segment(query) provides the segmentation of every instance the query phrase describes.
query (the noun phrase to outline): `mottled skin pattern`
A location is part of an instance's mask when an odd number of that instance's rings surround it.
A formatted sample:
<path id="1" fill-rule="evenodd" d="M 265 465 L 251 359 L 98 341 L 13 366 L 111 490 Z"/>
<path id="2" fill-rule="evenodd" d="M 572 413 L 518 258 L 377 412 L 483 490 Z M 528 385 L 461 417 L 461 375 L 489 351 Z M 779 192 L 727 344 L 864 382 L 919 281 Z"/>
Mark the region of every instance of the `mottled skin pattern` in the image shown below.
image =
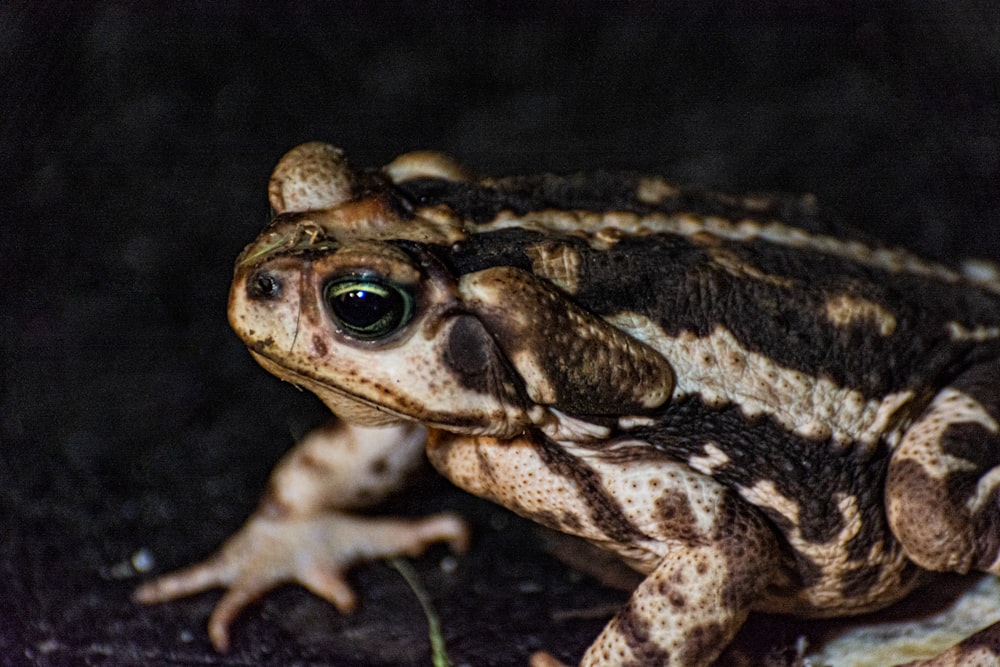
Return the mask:
<path id="1" fill-rule="evenodd" d="M 298 581 L 348 612 L 356 600 L 341 573 L 354 562 L 420 550 L 442 539 L 460 550 L 468 536 L 459 518 L 445 514 L 421 520 L 360 519 L 348 513 L 389 493 L 425 451 L 436 468 L 458 485 L 541 523 L 612 551 L 646 577 L 581 659 L 583 665 L 706 665 L 713 662 L 753 609 L 830 617 L 877 609 L 904 597 L 927 571 L 1000 571 L 1000 392 L 1000 282 L 994 269 L 964 272 L 874 244 L 819 216 L 811 198 L 737 197 L 677 188 L 662 179 L 631 174 L 477 178 L 445 155 L 408 153 L 379 171 L 353 171 L 339 150 L 316 142 L 295 148 L 278 163 L 268 191 L 277 217 L 238 259 L 230 300 L 230 322 L 266 370 L 318 394 L 341 421 L 311 435 L 278 466 L 260 510 L 210 561 L 145 584 L 136 597 L 154 603 L 221 584 L 229 589 L 210 620 L 211 640 L 225 651 L 230 622 L 251 600 L 283 581 Z M 1000 630 L 989 628 L 921 666 L 998 663 Z M 541 652 L 531 659 L 536 667 L 558 663 Z"/>

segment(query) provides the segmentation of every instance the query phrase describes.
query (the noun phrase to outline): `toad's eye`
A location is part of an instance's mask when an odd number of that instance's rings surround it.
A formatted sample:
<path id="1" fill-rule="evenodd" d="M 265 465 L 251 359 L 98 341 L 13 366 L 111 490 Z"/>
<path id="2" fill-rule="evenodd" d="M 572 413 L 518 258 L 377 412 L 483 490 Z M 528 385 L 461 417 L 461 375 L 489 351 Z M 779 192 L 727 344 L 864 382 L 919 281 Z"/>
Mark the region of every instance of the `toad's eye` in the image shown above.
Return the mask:
<path id="1" fill-rule="evenodd" d="M 331 281 L 324 287 L 324 299 L 335 322 L 345 334 L 356 339 L 368 341 L 385 337 L 399 330 L 412 318 L 413 298 L 408 292 L 393 284 L 376 277 L 345 276 Z"/>

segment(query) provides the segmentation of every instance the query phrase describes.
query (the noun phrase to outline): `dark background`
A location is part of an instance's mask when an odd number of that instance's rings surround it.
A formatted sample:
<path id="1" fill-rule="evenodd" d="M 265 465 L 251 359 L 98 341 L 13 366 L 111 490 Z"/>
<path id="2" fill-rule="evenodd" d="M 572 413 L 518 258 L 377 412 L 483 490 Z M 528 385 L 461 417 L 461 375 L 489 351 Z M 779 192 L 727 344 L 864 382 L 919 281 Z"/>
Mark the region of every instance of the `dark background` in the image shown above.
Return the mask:
<path id="1" fill-rule="evenodd" d="M 359 612 L 348 618 L 294 586 L 277 590 L 236 622 L 233 653 L 218 659 L 207 644 L 205 624 L 217 592 L 147 609 L 129 602 L 135 553 L 149 554 L 157 573 L 192 562 L 213 550 L 250 512 L 277 457 L 325 413 L 317 401 L 259 370 L 225 323 L 226 297 L 234 257 L 267 221 L 266 182 L 275 159 L 298 142 L 323 138 L 344 148 L 357 166 L 381 165 L 402 151 L 429 148 L 447 151 L 484 173 L 632 167 L 719 189 L 811 192 L 840 217 L 889 240 L 944 259 L 970 254 L 1000 259 L 1000 20 L 996 3 L 727 3 L 708 1 L 672 3 L 526 3 L 455 6 L 438 2 L 244 5 L 241 9 L 216 3 L 5 3 L 0 6 L 0 182 L 7 203 L 0 227 L 0 657 L 3 665 L 245 664 L 427 665 L 425 619 L 397 573 L 381 563 L 358 568 L 351 577 L 363 599 Z M 466 509 L 476 526 L 476 548 L 448 574 L 438 567 L 447 550 L 435 549 L 414 563 L 437 606 L 455 664 L 520 665 L 539 647 L 576 661 L 605 618 L 553 620 L 553 614 L 589 612 L 622 598 L 544 555 L 524 523 L 427 477 L 388 508 L 415 514 L 447 507 Z M 773 654 L 791 645 L 801 627 L 759 617 L 743 640 Z"/>

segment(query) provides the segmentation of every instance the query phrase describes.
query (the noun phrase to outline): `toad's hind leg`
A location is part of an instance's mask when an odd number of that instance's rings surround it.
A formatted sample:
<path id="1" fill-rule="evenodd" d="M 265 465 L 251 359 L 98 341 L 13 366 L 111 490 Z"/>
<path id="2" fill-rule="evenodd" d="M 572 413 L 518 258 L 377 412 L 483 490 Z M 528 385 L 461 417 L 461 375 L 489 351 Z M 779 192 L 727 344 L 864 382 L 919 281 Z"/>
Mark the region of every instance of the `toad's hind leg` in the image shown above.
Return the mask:
<path id="1" fill-rule="evenodd" d="M 1000 574 L 1000 362 L 995 360 L 971 367 L 937 395 L 919 418 L 907 431 L 892 456 L 886 486 L 886 505 L 891 527 L 910 559 L 928 570 L 961 572 L 980 570 Z"/>

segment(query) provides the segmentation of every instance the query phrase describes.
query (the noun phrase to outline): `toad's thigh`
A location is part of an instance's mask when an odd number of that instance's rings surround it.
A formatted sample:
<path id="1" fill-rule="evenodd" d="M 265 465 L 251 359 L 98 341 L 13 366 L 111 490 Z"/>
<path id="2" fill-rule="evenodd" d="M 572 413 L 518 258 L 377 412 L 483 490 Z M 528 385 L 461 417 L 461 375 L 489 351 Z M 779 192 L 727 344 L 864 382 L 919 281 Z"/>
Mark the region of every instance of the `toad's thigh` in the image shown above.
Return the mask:
<path id="1" fill-rule="evenodd" d="M 886 489 L 886 502 L 891 528 L 912 560 L 926 569 L 963 572 L 973 569 L 1000 572 L 1000 402 L 1000 361 L 993 360 L 973 366 L 937 394 L 925 411 L 907 431 L 894 453 L 890 463 Z"/>

